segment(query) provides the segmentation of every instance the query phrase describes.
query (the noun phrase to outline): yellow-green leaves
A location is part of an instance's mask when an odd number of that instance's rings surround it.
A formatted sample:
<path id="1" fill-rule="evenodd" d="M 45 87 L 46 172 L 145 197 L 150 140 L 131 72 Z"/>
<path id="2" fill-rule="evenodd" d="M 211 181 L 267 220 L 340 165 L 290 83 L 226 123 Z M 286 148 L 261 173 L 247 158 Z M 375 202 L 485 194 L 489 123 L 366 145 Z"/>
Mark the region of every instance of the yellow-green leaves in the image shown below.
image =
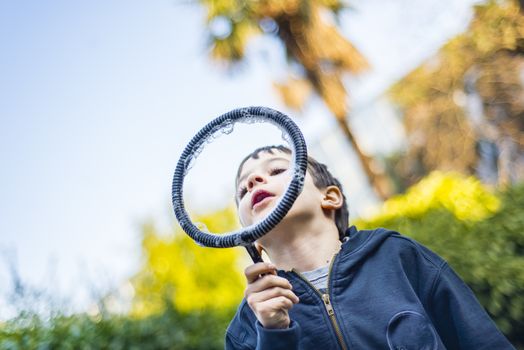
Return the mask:
<path id="1" fill-rule="evenodd" d="M 174 234 L 166 237 L 159 234 L 153 226 L 145 226 L 142 246 L 144 258 L 142 269 L 133 280 L 135 295 L 132 311 L 134 315 L 141 317 L 164 311 L 166 299 L 182 312 L 187 312 L 195 310 L 228 310 L 237 305 L 241 298 L 244 286 L 244 282 L 238 267 L 239 254 L 244 253 L 240 248 L 218 249 L 200 247 L 177 227 Z M 200 216 L 194 220 L 203 223 L 213 232 L 222 232 L 235 229 L 238 225 L 234 208 L 228 208 L 206 215 Z"/>
<path id="2" fill-rule="evenodd" d="M 395 217 L 419 218 L 432 209 L 445 209 L 454 215 L 457 219 L 465 221 L 478 221 L 494 214 L 499 208 L 501 201 L 474 177 L 466 177 L 457 173 L 450 173 L 434 172 L 412 187 L 404 194 L 393 197 L 385 202 L 379 212 L 371 219 L 375 224 L 387 221 Z"/>

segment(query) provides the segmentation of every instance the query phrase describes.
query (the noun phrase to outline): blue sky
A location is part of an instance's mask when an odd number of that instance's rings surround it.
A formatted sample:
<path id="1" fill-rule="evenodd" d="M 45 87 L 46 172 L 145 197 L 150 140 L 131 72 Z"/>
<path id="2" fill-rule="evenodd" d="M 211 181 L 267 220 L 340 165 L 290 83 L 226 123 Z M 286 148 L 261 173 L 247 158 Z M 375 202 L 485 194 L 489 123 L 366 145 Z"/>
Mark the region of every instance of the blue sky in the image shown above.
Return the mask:
<path id="1" fill-rule="evenodd" d="M 192 135 L 213 117 L 240 106 L 265 105 L 292 113 L 284 108 L 272 89 L 272 80 L 283 77 L 282 50 L 272 39 L 259 39 L 250 46 L 248 64 L 235 74 L 228 74 L 209 58 L 203 31 L 204 13 L 199 6 L 165 0 L 147 1 L 130 1 L 1 0 L 0 5 L 0 161 L 2 168 L 0 175 L 0 295 L 9 288 L 5 256 L 15 261 L 23 278 L 31 283 L 51 288 L 80 300 L 88 299 L 87 285 L 115 286 L 135 271 L 139 263 L 140 224 L 149 219 L 159 222 L 172 220 L 169 201 L 171 177 L 179 154 Z M 343 30 L 373 64 L 373 71 L 350 82 L 355 108 L 362 108 L 389 84 L 403 75 L 435 51 L 447 38 L 464 29 L 471 15 L 469 7 L 474 1 L 431 1 L 399 0 L 387 2 L 373 0 L 354 6 L 354 10 L 343 17 Z M 314 102 L 302 118 L 330 120 L 323 105 Z M 0 298 L 0 309 L 7 302 Z"/>

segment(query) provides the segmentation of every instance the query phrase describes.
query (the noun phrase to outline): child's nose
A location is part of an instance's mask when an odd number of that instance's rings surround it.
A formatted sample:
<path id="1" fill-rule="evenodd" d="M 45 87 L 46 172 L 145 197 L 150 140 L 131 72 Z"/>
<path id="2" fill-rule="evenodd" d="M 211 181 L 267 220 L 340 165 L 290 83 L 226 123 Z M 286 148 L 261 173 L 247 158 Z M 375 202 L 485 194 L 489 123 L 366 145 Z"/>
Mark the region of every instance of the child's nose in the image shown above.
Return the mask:
<path id="1" fill-rule="evenodd" d="M 265 180 L 261 175 L 255 174 L 251 174 L 248 179 L 247 184 L 248 189 L 252 189 L 257 183 L 264 183 L 265 181 Z"/>

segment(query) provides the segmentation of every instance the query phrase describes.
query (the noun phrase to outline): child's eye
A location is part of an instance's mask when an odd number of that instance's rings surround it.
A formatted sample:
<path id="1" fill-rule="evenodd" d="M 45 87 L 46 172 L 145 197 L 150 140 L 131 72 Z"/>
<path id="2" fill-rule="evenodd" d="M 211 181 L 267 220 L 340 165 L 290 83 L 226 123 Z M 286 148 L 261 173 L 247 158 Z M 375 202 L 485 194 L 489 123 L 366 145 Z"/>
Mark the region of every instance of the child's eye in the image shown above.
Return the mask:
<path id="1" fill-rule="evenodd" d="M 242 199 L 247 192 L 247 188 L 245 187 L 243 187 L 239 189 L 238 195 L 239 199 Z"/>
<path id="2" fill-rule="evenodd" d="M 270 175 L 272 176 L 280 174 L 286 171 L 288 169 L 280 168 L 274 168 L 276 169 L 271 169 L 269 172 Z"/>

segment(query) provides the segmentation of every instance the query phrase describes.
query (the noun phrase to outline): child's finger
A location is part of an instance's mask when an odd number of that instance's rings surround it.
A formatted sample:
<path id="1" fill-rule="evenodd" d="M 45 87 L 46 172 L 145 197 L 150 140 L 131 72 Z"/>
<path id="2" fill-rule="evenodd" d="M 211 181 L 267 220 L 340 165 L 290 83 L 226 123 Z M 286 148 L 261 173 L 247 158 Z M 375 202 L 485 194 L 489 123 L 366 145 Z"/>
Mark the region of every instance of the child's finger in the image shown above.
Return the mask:
<path id="1" fill-rule="evenodd" d="M 260 322 L 265 328 L 286 328 L 290 325 L 290 320 L 288 311 L 294 305 L 288 298 L 281 296 L 282 297 L 273 298 L 255 305 L 255 309 L 253 310 L 257 316 L 257 318 Z"/>
<path id="2" fill-rule="evenodd" d="M 265 290 L 274 287 L 278 287 L 287 289 L 291 290 L 292 286 L 290 282 L 286 279 L 279 276 L 273 275 L 264 275 L 248 285 L 245 291 L 246 296 L 247 295 Z"/>
<path id="3" fill-rule="evenodd" d="M 254 306 L 255 304 L 264 302 L 271 299 L 283 297 L 287 298 L 292 304 L 296 304 L 299 302 L 299 298 L 290 290 L 285 288 L 275 287 L 257 293 L 253 293 L 247 296 L 246 300 L 250 306 Z"/>
<path id="4" fill-rule="evenodd" d="M 269 317 L 273 315 L 277 311 L 285 311 L 286 312 L 291 309 L 293 305 L 294 305 L 292 301 L 285 297 L 281 296 L 282 297 L 272 298 L 262 302 L 258 304 L 258 309 L 262 317 Z"/>
<path id="5" fill-rule="evenodd" d="M 259 275 L 270 274 L 276 275 L 276 268 L 273 264 L 265 262 L 261 262 L 249 266 L 245 269 L 244 273 L 246 277 L 249 284 L 252 283 L 260 277 L 261 276 Z"/>

